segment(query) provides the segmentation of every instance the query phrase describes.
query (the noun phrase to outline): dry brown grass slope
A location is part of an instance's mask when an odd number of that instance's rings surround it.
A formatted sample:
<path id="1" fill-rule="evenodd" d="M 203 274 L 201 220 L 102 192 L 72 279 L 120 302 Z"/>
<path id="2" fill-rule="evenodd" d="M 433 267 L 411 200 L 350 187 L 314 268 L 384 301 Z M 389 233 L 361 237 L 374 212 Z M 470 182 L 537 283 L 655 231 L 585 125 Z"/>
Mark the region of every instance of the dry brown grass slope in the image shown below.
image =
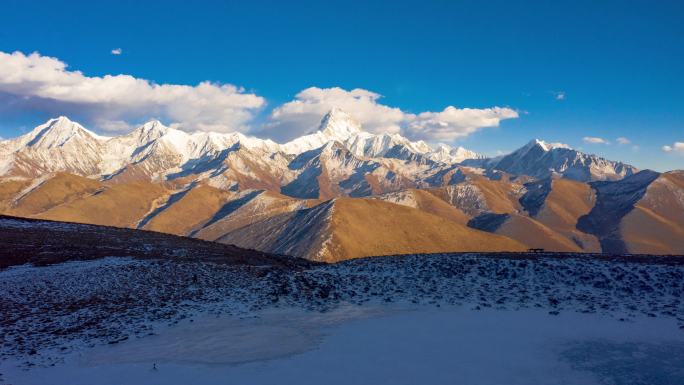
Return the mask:
<path id="1" fill-rule="evenodd" d="M 171 197 L 157 213 L 153 213 L 142 228 L 144 229 L 180 235 L 187 235 L 193 230 L 210 220 L 215 213 L 227 202 L 236 195 L 236 193 L 219 189 L 205 185 L 197 185 L 189 190 L 175 193 L 179 195 L 177 200 Z"/>
<path id="2" fill-rule="evenodd" d="M 556 179 L 552 181 L 552 188 L 541 209 L 534 219 L 578 244 L 581 245 L 582 250 L 589 252 L 600 252 L 601 248 L 598 240 L 595 236 L 581 232 L 576 228 L 577 222 L 580 217 L 589 213 L 593 207 L 596 201 L 596 194 L 588 184 L 567 179 Z"/>
<path id="3" fill-rule="evenodd" d="M 337 199 L 333 213 L 331 226 L 332 234 L 332 245 L 328 260 L 333 261 L 367 256 L 420 253 L 432 253 L 454 251 L 519 251 L 527 248 L 521 243 L 505 237 L 479 231 L 418 209 L 370 199 Z"/>
<path id="4" fill-rule="evenodd" d="M 39 215 L 44 212 L 63 204 L 76 201 L 84 198 L 102 189 L 103 185 L 96 180 L 67 173 L 58 173 L 38 185 L 15 202 L 7 213 L 13 215 L 29 217 Z"/>
<path id="5" fill-rule="evenodd" d="M 170 192 L 159 184 L 148 182 L 134 182 L 132 183 L 119 184 L 108 187 L 101 192 L 84 197 L 80 199 L 57 206 L 36 216 L 36 218 L 73 222 L 134 228 L 143 217 L 166 199 Z"/>
<path id="6" fill-rule="evenodd" d="M 31 180 L 25 179 L 4 178 L 0 180 L 0 213 L 6 213 L 10 210 L 15 198 L 19 195 L 21 191 L 28 187 L 31 183 Z"/>
<path id="7" fill-rule="evenodd" d="M 517 214 L 512 214 L 494 233 L 505 236 L 525 244 L 533 248 L 541 248 L 548 251 L 565 252 L 578 252 L 583 250 L 571 240 L 534 219 Z"/>
<path id="8" fill-rule="evenodd" d="M 483 176 L 474 176 L 471 182 L 482 192 L 490 210 L 495 213 L 510 213 L 519 211 L 521 206 L 518 200 L 520 197 L 519 191 L 520 185 L 503 180 L 491 180 Z"/>
<path id="9" fill-rule="evenodd" d="M 620 234 L 629 252 L 636 253 L 675 254 L 684 254 L 684 171 L 675 171 L 662 174 L 648 187 L 646 193 L 630 213 L 623 218 L 620 225 Z"/>
<path id="10" fill-rule="evenodd" d="M 427 191 L 421 190 L 415 190 L 417 204 L 417 208 L 427 213 L 433 214 L 460 224 L 466 225 L 469 219 L 469 218 L 464 212 L 457 208 L 448 204 Z"/>
<path id="11" fill-rule="evenodd" d="M 308 209 L 275 217 L 244 227 L 221 238 L 221 242 L 230 243 L 259 250 L 290 254 L 312 260 L 332 262 L 362 257 L 401 254 L 465 251 L 520 251 L 528 248 L 521 243 L 505 237 L 472 229 L 448 219 L 414 208 L 372 199 L 339 198 Z"/>

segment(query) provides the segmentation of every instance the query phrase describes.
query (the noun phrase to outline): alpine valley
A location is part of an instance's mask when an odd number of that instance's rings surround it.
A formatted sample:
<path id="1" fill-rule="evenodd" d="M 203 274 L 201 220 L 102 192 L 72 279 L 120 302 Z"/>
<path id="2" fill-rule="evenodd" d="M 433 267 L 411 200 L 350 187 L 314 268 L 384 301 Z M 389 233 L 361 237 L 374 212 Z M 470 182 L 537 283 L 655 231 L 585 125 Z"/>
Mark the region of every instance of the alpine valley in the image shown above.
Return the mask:
<path id="1" fill-rule="evenodd" d="M 550 251 L 631 254 L 684 254 L 684 171 L 654 172 L 580 152 L 564 145 L 533 140 L 508 155 L 489 159 L 465 148 L 414 142 L 398 134 L 373 134 L 365 131 L 349 114 L 334 108 L 324 117 L 316 131 L 283 144 L 234 133 L 227 134 L 200 132 L 191 134 L 151 121 L 123 136 L 103 137 L 64 117 L 52 119 L 20 137 L 0 142 L 0 213 L 13 216 L 141 229 L 192 237 L 266 252 L 328 262 L 368 256 L 467 251 L 521 251 L 536 247 Z"/>

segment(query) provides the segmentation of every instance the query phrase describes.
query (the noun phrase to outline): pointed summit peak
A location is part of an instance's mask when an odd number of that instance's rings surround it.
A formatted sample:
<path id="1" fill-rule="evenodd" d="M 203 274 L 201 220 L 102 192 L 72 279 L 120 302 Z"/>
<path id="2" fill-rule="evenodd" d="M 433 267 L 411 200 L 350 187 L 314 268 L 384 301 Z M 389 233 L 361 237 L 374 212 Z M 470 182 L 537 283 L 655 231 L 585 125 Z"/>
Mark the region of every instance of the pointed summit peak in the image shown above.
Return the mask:
<path id="1" fill-rule="evenodd" d="M 165 126 L 158 120 L 151 120 L 138 127 L 133 133 L 134 135 L 138 137 L 141 143 L 146 143 L 159 138 L 167 134 L 171 129 Z"/>
<path id="2" fill-rule="evenodd" d="M 150 120 L 138 128 L 142 131 L 148 132 L 153 131 L 165 132 L 168 131 L 169 128 L 165 126 L 158 120 Z"/>
<path id="3" fill-rule="evenodd" d="M 520 149 L 519 151 L 528 151 L 533 148 L 537 147 L 541 149 L 545 152 L 558 148 L 571 149 L 567 144 L 556 142 L 557 143 L 548 142 L 538 139 L 533 139 Z"/>
<path id="4" fill-rule="evenodd" d="M 69 124 L 74 122 L 67 117 L 62 115 L 56 118 L 51 119 L 47 122 L 53 122 L 53 124 Z"/>
<path id="5" fill-rule="evenodd" d="M 449 153 L 452 149 L 449 145 L 442 143 L 438 143 L 436 146 L 435 152 L 442 152 Z"/>
<path id="6" fill-rule="evenodd" d="M 30 147 L 52 148 L 62 146 L 71 139 L 75 137 L 80 137 L 86 139 L 95 139 L 99 137 L 82 126 L 64 116 L 48 120 L 46 123 L 38 126 L 28 134 L 26 145 Z"/>
<path id="7" fill-rule="evenodd" d="M 337 107 L 334 107 L 324 116 L 319 127 L 319 131 L 320 131 L 327 136 L 333 139 L 343 140 L 348 138 L 353 135 L 362 131 L 360 123 L 357 121 L 350 115 Z"/>

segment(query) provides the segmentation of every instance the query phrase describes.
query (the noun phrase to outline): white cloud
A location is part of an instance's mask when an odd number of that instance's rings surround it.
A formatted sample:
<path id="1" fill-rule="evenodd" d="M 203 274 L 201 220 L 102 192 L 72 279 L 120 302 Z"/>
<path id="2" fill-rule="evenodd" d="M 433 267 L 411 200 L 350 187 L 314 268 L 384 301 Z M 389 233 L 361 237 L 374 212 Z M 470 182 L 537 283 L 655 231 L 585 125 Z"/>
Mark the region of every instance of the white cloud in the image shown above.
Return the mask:
<path id="1" fill-rule="evenodd" d="M 672 145 L 666 145 L 662 146 L 662 151 L 670 153 L 670 152 L 674 152 L 682 154 L 684 154 L 684 142 L 676 142 Z"/>
<path id="2" fill-rule="evenodd" d="M 405 112 L 398 108 L 384 105 L 378 102 L 382 95 L 363 89 L 355 89 L 348 91 L 338 87 L 326 88 L 310 87 L 298 93 L 293 100 L 273 110 L 270 123 L 264 131 L 278 139 L 289 139 L 316 129 L 323 115 L 335 106 L 349 113 L 362 124 L 365 130 L 375 133 L 400 133 L 412 139 L 451 141 L 469 135 L 482 128 L 498 126 L 501 120 L 518 117 L 518 112 L 509 108 L 495 107 L 483 109 L 459 108 L 450 106 L 439 112 L 423 112 L 416 114 Z"/>
<path id="3" fill-rule="evenodd" d="M 554 95 L 555 99 L 561 101 L 566 99 L 566 95 L 564 91 L 556 91 L 558 92 L 554 92 Z"/>
<path id="4" fill-rule="evenodd" d="M 583 140 L 585 143 L 594 144 L 609 144 L 610 142 L 602 138 L 598 137 L 591 137 L 587 136 L 583 138 Z"/>
<path id="5" fill-rule="evenodd" d="M 114 48 L 116 49 L 112 49 L 111 52 L 112 55 L 121 55 L 122 53 L 122 49 L 120 48 Z"/>
<path id="6" fill-rule="evenodd" d="M 88 76 L 79 71 L 71 69 L 61 60 L 36 53 L 27 55 L 21 52 L 5 53 L 0 51 L 0 105 L 12 105 L 12 109 L 22 109 L 55 115 L 66 115 L 79 120 L 95 129 L 117 132 L 130 130 L 135 125 L 153 118 L 162 120 L 168 125 L 188 131 L 200 130 L 225 132 L 232 131 L 259 133 L 277 140 L 290 139 L 317 128 L 322 116 L 334 107 L 339 107 L 357 118 L 367 131 L 375 133 L 400 133 L 414 140 L 450 141 L 467 136 L 485 127 L 497 127 L 502 120 L 517 118 L 520 113 L 507 107 L 495 107 L 479 109 L 448 106 L 444 110 L 412 113 L 380 103 L 381 95 L 364 89 L 345 90 L 341 88 L 307 88 L 298 93 L 293 100 L 273 109 L 266 124 L 255 125 L 255 115 L 267 105 L 265 99 L 234 85 L 203 82 L 194 86 L 174 84 L 157 84 L 151 81 L 124 74 L 97 76 Z"/>
<path id="7" fill-rule="evenodd" d="M 96 119 L 95 122 L 100 129 L 105 131 L 112 132 L 127 132 L 132 130 L 136 127 L 122 120 L 104 120 Z"/>
<path id="8" fill-rule="evenodd" d="M 184 130 L 247 131 L 249 122 L 257 111 L 265 105 L 265 99 L 233 85 L 204 82 L 194 86 L 171 84 L 158 84 L 128 75 L 106 75 L 102 77 L 89 77 L 80 72 L 67 69 L 67 64 L 58 59 L 34 53 L 27 55 L 17 51 L 11 54 L 0 52 L 0 98 L 23 104 L 34 109 L 59 114 L 71 114 L 87 118 L 99 124 L 103 128 L 123 128 L 127 122 L 147 120 L 152 117 L 160 118 Z"/>
<path id="9" fill-rule="evenodd" d="M 461 109 L 451 106 L 449 106 L 440 112 L 423 112 L 417 115 L 407 115 L 408 126 L 404 132 L 406 136 L 416 139 L 422 139 L 433 140 L 435 139 L 448 141 L 467 136 L 484 127 L 495 127 L 499 125 L 500 121 L 518 117 L 518 113 L 514 110 L 507 108 L 496 107 L 483 109 L 477 109 L 465 108 Z"/>
<path id="10" fill-rule="evenodd" d="M 631 141 L 625 137 L 618 137 L 616 140 L 617 143 L 621 145 L 626 145 L 631 143 Z"/>
<path id="11" fill-rule="evenodd" d="M 324 89 L 316 87 L 310 87 L 298 93 L 293 101 L 288 102 L 274 109 L 271 114 L 272 128 L 282 132 L 277 134 L 283 134 L 294 137 L 316 129 L 322 117 L 334 107 L 340 108 L 361 122 L 365 130 L 372 132 L 400 132 L 400 124 L 404 119 L 405 114 L 400 109 L 382 105 L 376 102 L 381 96 L 376 93 L 361 89 L 355 89 L 348 91 L 337 87 Z"/>

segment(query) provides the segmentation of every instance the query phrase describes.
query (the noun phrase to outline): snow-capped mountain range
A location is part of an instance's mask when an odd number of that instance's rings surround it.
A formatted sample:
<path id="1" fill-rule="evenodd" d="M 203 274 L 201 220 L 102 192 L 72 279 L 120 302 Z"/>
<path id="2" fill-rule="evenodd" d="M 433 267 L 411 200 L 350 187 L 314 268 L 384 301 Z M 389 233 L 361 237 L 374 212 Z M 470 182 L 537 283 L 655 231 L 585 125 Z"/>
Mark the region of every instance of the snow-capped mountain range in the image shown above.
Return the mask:
<path id="1" fill-rule="evenodd" d="M 317 130 L 284 144 L 233 133 L 188 133 L 164 126 L 158 121 L 149 122 L 122 136 L 104 138 L 65 118 L 52 119 L 21 137 L 0 142 L 0 214 L 151 230 L 328 262 L 359 257 L 420 252 L 522 250 L 530 247 L 556 251 L 679 254 L 684 251 L 684 178 L 682 172 L 657 173 L 576 151 L 562 144 L 533 140 L 508 155 L 489 159 L 464 149 L 411 141 L 397 134 L 369 134 L 344 111 L 333 109 L 322 120 Z"/>
<path id="2" fill-rule="evenodd" d="M 279 191 L 296 197 L 359 196 L 411 187 L 419 188 L 449 184 L 461 165 L 489 170 L 496 170 L 542 178 L 556 173 L 580 181 L 620 179 L 635 172 L 635 167 L 578 152 L 564 146 L 535 140 L 507 156 L 490 159 L 467 149 L 445 145 L 432 146 L 422 141 L 412 141 L 398 134 L 374 134 L 363 131 L 362 126 L 344 111 L 334 107 L 322 120 L 318 130 L 283 144 L 235 133 L 196 132 L 191 134 L 165 126 L 160 121 L 151 121 L 122 136 L 110 137 L 98 135 L 66 117 L 52 119 L 20 137 L 0 142 L 0 176 L 35 178 L 49 173 L 64 172 L 107 180 L 144 180 L 174 181 L 183 184 L 203 180 L 212 186 L 229 189 L 262 188 Z"/>
<path id="3" fill-rule="evenodd" d="M 617 180 L 633 174 L 638 170 L 632 166 L 619 162 L 612 161 L 593 155 L 577 151 L 562 143 L 550 143 L 535 139 L 519 149 L 507 155 L 485 161 L 483 166 L 517 175 L 526 175 L 538 178 L 544 178 L 552 174 L 559 174 L 567 178 L 581 181 L 604 180 Z"/>

